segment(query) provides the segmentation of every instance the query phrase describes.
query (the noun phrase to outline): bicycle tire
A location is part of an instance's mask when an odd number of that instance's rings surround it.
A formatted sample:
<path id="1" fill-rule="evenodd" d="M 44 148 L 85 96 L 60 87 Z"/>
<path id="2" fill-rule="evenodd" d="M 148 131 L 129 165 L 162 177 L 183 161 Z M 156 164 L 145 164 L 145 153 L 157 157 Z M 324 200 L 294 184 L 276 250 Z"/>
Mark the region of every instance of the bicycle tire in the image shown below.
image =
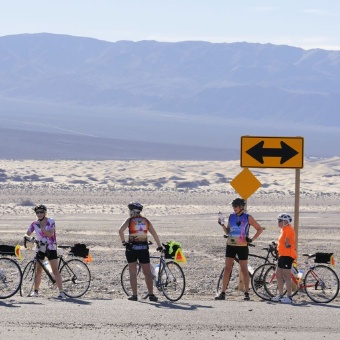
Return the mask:
<path id="1" fill-rule="evenodd" d="M 20 294 L 23 298 L 24 297 L 30 296 L 34 286 L 35 276 L 36 267 L 34 261 L 31 261 L 25 266 L 22 277 L 22 282 L 20 288 Z"/>
<path id="2" fill-rule="evenodd" d="M 160 274 L 160 282 L 162 291 L 165 297 L 170 301 L 178 301 L 183 295 L 185 291 L 186 282 L 184 273 L 180 265 L 173 261 L 169 261 L 165 263 L 165 266 L 162 266 Z"/>
<path id="3" fill-rule="evenodd" d="M 252 288 L 255 294 L 262 299 L 269 301 L 274 296 L 278 295 L 278 290 L 276 276 L 274 276 L 276 269 L 276 265 L 271 263 L 267 263 L 258 267 L 254 272 L 251 281 Z"/>
<path id="4" fill-rule="evenodd" d="M 20 267 L 17 262 L 9 258 L 0 258 L 0 299 L 5 299 L 10 297 L 16 294 L 21 287 L 22 279 L 22 272 Z"/>
<path id="5" fill-rule="evenodd" d="M 91 274 L 89 269 L 87 265 L 82 261 L 78 259 L 72 259 L 63 264 L 60 270 L 65 295 L 71 298 L 77 298 L 83 296 L 88 290 L 90 286 L 91 282 Z"/>
<path id="6" fill-rule="evenodd" d="M 265 263 L 266 263 L 267 259 L 264 257 L 257 255 L 253 254 L 249 254 L 248 257 L 248 263 L 251 267 L 253 271 L 249 271 L 249 267 L 248 270 L 250 281 L 256 268 Z M 225 267 L 223 267 L 218 280 L 216 290 L 216 294 L 218 295 L 221 293 L 222 289 L 222 284 L 224 272 Z M 230 287 L 232 288 L 230 284 L 230 279 L 234 270 L 234 266 L 233 268 L 230 275 L 229 282 L 227 289 Z M 238 281 L 236 285 L 236 283 L 231 284 L 233 285 L 235 290 L 238 289 Z M 235 262 L 239 263 L 239 259 L 235 258 Z M 240 273 L 238 273 L 237 278 L 239 274 Z"/>
<path id="7" fill-rule="evenodd" d="M 121 273 L 121 283 L 124 293 L 128 296 L 132 296 L 132 293 L 130 281 L 130 276 L 128 264 L 126 264 L 123 269 Z M 141 294 L 143 289 L 145 290 L 145 283 L 144 276 L 141 269 L 141 266 L 138 262 L 137 267 L 137 294 L 139 293 Z M 145 292 L 143 292 L 144 296 Z"/>
<path id="8" fill-rule="evenodd" d="M 328 303 L 335 299 L 339 292 L 339 279 L 337 275 L 334 270 L 327 266 L 323 265 L 316 265 L 307 272 L 304 279 L 304 283 L 305 291 L 308 297 L 313 301 L 317 303 Z"/>

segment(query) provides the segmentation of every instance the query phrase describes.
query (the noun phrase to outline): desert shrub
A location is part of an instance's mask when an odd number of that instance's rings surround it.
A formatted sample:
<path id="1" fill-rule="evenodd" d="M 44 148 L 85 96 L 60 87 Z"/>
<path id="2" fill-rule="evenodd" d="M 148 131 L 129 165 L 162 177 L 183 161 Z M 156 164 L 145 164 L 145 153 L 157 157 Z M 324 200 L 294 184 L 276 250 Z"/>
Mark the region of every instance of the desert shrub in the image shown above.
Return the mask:
<path id="1" fill-rule="evenodd" d="M 35 203 L 33 202 L 29 199 L 24 199 L 18 204 L 21 206 L 35 206 Z"/>

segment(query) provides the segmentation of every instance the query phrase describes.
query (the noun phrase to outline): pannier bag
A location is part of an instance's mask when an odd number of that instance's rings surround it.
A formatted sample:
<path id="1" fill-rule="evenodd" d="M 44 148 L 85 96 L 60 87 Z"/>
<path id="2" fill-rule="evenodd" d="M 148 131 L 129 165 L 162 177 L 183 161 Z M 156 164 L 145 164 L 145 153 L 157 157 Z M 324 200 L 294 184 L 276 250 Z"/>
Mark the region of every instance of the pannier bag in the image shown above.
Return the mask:
<path id="1" fill-rule="evenodd" d="M 15 246 L 5 245 L 0 245 L 0 254 L 3 255 L 15 256 Z"/>
<path id="2" fill-rule="evenodd" d="M 176 261 L 174 262 L 186 263 L 186 259 L 182 251 L 182 248 L 180 243 L 179 242 L 169 241 L 165 244 L 163 244 L 163 245 L 165 249 L 165 258 L 168 259 L 173 259 Z"/>
<path id="3" fill-rule="evenodd" d="M 82 244 L 78 243 L 71 247 L 71 252 L 74 256 L 79 257 L 80 257 L 84 258 L 88 256 L 89 250 L 90 249 L 86 248 L 86 244 Z"/>
<path id="4" fill-rule="evenodd" d="M 316 254 L 314 262 L 317 263 L 324 263 L 334 265 L 335 263 L 335 262 L 334 258 L 333 253 L 324 253 L 318 252 L 320 253 L 316 253 Z"/>
<path id="5" fill-rule="evenodd" d="M 0 255 L 15 256 L 20 260 L 24 259 L 23 258 L 21 254 L 20 247 L 20 245 L 15 246 L 5 245 L 0 245 Z"/>

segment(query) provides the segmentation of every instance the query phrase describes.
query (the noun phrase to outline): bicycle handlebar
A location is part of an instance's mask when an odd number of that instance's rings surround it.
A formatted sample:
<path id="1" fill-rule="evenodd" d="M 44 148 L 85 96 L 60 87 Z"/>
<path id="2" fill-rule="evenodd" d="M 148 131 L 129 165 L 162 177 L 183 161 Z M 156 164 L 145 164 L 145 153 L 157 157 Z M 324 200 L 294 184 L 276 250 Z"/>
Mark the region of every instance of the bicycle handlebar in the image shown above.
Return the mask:
<path id="1" fill-rule="evenodd" d="M 38 244 L 38 240 L 37 242 L 36 239 L 33 237 L 31 237 L 27 235 L 25 235 L 24 238 L 24 248 L 27 248 L 27 242 L 32 243 L 34 243 Z"/>

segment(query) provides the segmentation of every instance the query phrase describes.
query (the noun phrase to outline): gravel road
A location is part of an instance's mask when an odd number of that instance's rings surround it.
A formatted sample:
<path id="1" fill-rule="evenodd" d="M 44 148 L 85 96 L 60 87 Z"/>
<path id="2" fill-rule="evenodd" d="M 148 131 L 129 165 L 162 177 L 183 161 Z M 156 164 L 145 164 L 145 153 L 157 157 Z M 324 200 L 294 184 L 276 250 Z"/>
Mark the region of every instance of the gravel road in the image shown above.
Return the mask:
<path id="1" fill-rule="evenodd" d="M 0 339 L 7 339 L 20 337 L 29 340 L 44 338 L 49 339 L 71 339 L 75 340 L 86 339 L 150 339 L 173 339 L 177 337 L 183 339 L 205 339 L 212 338 L 217 339 L 254 338 L 259 337 L 263 340 L 270 339 L 334 339 L 338 338 L 340 310 L 338 304 L 321 305 L 309 303 L 290 305 L 282 305 L 269 302 L 209 301 L 198 301 L 191 300 L 183 302 L 171 303 L 164 301 L 160 303 L 153 303 L 146 301 L 131 302 L 125 299 L 71 299 L 63 300 L 40 298 L 26 298 L 16 297 L 12 299 L 0 301 L 1 314 L 0 327 Z"/>

